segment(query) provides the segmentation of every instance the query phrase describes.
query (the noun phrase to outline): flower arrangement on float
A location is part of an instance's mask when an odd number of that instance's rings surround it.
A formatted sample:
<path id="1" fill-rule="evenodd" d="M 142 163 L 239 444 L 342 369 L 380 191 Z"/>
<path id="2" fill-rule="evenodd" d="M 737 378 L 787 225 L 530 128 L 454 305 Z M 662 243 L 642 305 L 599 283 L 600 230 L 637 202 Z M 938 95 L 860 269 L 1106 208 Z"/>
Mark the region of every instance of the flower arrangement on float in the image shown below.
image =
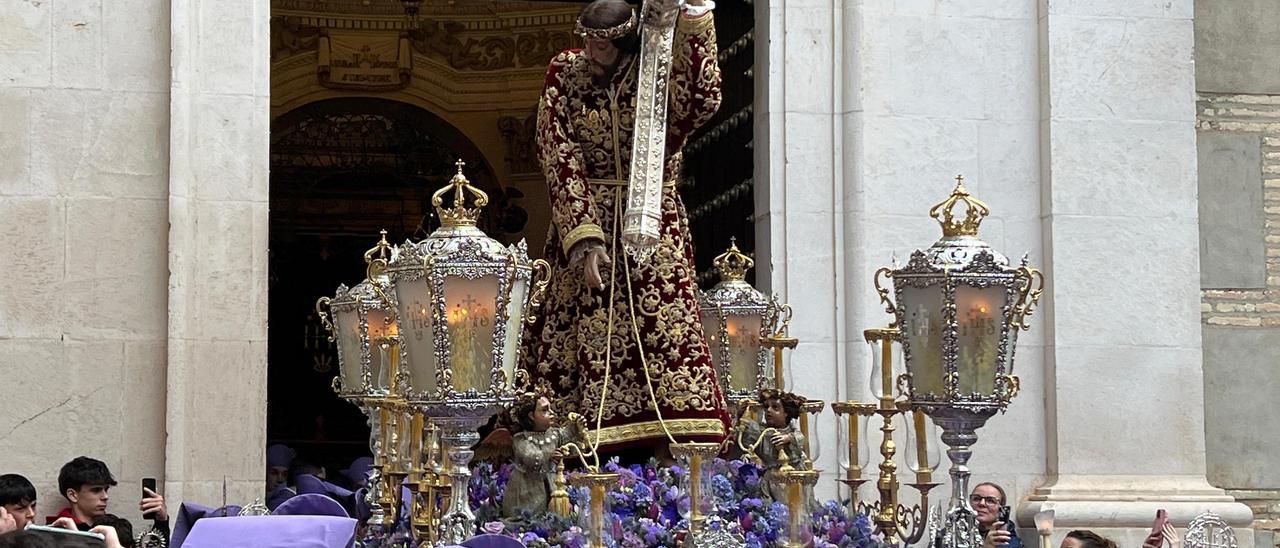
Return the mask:
<path id="1" fill-rule="evenodd" d="M 623 548 L 649 548 L 676 546 L 678 532 L 687 529 L 686 518 L 690 499 L 681 477 L 687 472 L 679 466 L 659 466 L 655 460 L 643 465 L 622 466 L 615 459 L 601 467 L 607 472 L 619 474 L 618 486 L 607 493 L 610 511 L 606 521 L 616 546 Z M 586 536 L 577 515 L 588 499 L 586 487 L 569 487 L 572 515 L 564 517 L 550 513 L 528 514 L 512 519 L 499 518 L 505 485 L 511 474 L 511 464 L 494 465 L 486 462 L 474 466 L 470 486 L 470 504 L 485 533 L 500 534 L 516 538 L 527 546 L 539 548 L 582 548 L 587 546 Z M 746 547 L 763 548 L 778 545 L 784 540 L 789 511 L 784 503 L 769 501 L 761 470 L 751 463 L 717 458 L 711 461 L 710 490 L 716 510 L 710 521 L 714 527 L 728 527 L 742 536 Z M 812 510 L 813 547 L 878 548 L 886 545 L 873 533 L 871 520 L 864 514 L 850 515 L 848 509 L 838 501 L 828 501 Z"/>

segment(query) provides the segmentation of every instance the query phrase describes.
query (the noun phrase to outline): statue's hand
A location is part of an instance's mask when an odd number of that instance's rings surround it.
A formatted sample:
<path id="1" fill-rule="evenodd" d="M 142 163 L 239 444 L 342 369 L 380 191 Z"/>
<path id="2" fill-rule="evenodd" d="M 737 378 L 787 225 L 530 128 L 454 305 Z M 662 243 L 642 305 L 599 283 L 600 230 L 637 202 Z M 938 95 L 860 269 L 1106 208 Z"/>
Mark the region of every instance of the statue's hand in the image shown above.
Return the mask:
<path id="1" fill-rule="evenodd" d="M 587 431 L 587 422 L 585 417 L 575 412 L 571 412 L 568 416 L 570 422 L 573 426 L 575 436 L 580 440 L 584 438 Z"/>
<path id="2" fill-rule="evenodd" d="M 592 247 L 586 251 L 583 262 L 585 281 L 589 287 L 603 289 L 604 287 L 600 271 L 602 266 L 611 263 L 611 259 L 608 255 L 603 246 L 597 246 Z"/>

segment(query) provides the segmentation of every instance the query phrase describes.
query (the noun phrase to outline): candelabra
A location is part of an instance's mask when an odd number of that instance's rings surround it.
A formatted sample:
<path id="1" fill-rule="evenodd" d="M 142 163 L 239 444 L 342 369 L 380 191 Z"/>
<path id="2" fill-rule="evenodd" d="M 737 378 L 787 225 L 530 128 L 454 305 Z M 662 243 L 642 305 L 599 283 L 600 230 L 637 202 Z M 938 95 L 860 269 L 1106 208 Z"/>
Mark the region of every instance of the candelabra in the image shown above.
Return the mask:
<path id="1" fill-rule="evenodd" d="M 889 543 L 915 544 L 923 537 L 927 529 L 930 491 L 941 484 L 932 481 L 932 471 L 937 465 L 936 448 L 930 450 L 929 438 L 931 434 L 924 421 L 924 414 L 894 395 L 895 374 L 893 345 L 900 341 L 900 333 L 895 328 L 864 330 L 864 337 L 872 349 L 873 361 L 871 386 L 878 403 L 870 404 L 853 401 L 832 404 L 834 412 L 848 417 L 848 432 L 849 470 L 841 482 L 851 488 L 851 509 L 868 512 L 877 530 Z M 879 448 L 882 459 L 876 484 L 879 500 L 861 503 L 857 501 L 857 489 L 869 479 L 863 479 L 859 456 L 859 417 L 881 417 L 881 442 Z M 909 507 L 899 503 L 900 482 L 895 457 L 898 451 L 894 436 L 894 418 L 912 416 L 914 429 L 906 432 L 908 439 L 907 466 L 915 472 L 915 481 L 906 484 L 919 492 L 920 503 Z"/>
<path id="2" fill-rule="evenodd" d="M 603 548 L 607 545 L 605 536 L 606 526 L 605 519 L 608 512 L 606 497 L 607 489 L 617 484 L 620 478 L 620 474 L 590 471 L 575 475 L 570 478 L 570 483 L 575 486 L 588 488 L 589 498 L 587 507 L 582 510 L 582 516 L 587 522 L 583 529 L 587 532 L 588 548 Z"/>
<path id="3" fill-rule="evenodd" d="M 848 487 L 850 492 L 849 509 L 852 513 L 858 510 L 858 489 L 870 479 L 863 477 L 863 466 L 866 462 L 862 457 L 863 452 L 859 443 L 860 421 L 875 414 L 878 404 L 868 404 L 851 401 L 845 402 L 835 402 L 831 404 L 832 411 L 839 417 L 844 417 L 847 422 L 847 444 L 848 460 L 845 477 L 837 480 Z"/>

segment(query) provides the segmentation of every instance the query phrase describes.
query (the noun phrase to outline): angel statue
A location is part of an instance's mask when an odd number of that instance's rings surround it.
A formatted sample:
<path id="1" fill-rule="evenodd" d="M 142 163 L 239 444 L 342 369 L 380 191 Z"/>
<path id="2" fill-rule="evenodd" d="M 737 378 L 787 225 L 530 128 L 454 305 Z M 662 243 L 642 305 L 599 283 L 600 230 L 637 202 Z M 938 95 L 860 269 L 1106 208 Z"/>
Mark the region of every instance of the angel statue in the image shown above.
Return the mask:
<path id="1" fill-rule="evenodd" d="M 481 443 L 485 456 L 509 457 L 513 465 L 510 478 L 506 486 L 501 509 L 502 516 L 511 518 L 530 513 L 535 514 L 547 511 L 555 481 L 558 462 L 565 456 L 560 448 L 567 443 L 584 441 L 587 427 L 584 417 L 570 412 L 566 425 L 555 426 L 557 416 L 548 397 L 532 393 L 525 393 L 517 399 L 508 413 L 508 418 Z"/>
<path id="2" fill-rule="evenodd" d="M 806 454 L 804 437 L 795 426 L 795 421 L 798 417 L 806 400 L 803 396 L 772 390 L 765 390 L 760 393 L 759 403 L 764 409 L 764 425 L 744 415 L 739 422 L 738 444 L 745 453 L 754 454 L 766 474 L 778 469 L 784 464 L 789 464 L 793 469 L 807 470 L 811 465 Z M 776 501 L 786 501 L 785 486 L 769 482 L 768 493 Z"/>

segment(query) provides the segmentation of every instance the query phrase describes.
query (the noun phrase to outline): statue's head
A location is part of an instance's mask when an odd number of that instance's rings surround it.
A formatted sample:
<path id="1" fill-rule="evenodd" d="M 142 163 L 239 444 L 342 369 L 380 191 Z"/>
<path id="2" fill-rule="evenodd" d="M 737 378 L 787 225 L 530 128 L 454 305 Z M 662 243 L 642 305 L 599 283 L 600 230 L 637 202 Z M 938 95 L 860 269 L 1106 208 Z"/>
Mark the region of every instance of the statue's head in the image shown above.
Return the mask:
<path id="1" fill-rule="evenodd" d="M 799 417 L 806 399 L 802 396 L 787 392 L 772 390 L 762 390 L 760 396 L 759 403 L 764 408 L 766 425 L 776 428 L 783 427 Z"/>
<path id="2" fill-rule="evenodd" d="M 584 8 L 577 21 L 575 32 L 584 39 L 584 53 L 588 60 L 593 79 L 606 84 L 623 60 L 639 51 L 639 24 L 635 9 L 624 0 L 595 0 Z"/>
<path id="3" fill-rule="evenodd" d="M 522 394 L 511 407 L 510 416 L 521 431 L 540 432 L 545 431 L 551 427 L 557 417 L 549 398 L 539 391 Z"/>

